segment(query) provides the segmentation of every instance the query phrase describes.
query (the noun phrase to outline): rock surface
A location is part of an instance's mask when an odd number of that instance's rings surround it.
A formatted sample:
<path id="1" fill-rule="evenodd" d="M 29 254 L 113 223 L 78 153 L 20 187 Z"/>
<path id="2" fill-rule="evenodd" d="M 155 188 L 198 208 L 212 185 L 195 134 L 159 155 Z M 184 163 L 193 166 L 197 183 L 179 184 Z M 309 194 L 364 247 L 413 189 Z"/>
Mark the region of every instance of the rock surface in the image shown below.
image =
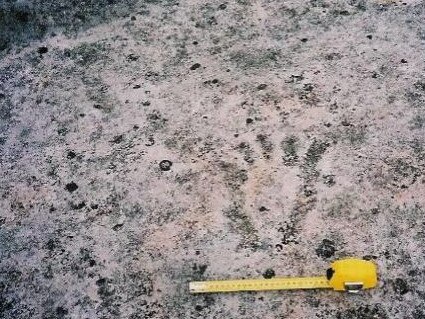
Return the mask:
<path id="1" fill-rule="evenodd" d="M 340 318 L 425 319 L 425 222 L 425 6 L 423 1 L 337 0 L 285 1 L 272 0 L 196 1 L 157 0 L 17 1 L 6 0 L 0 3 L 0 318 L 20 318 Z M 379 268 L 379 288 L 354 295 L 325 291 L 308 291 L 197 295 L 188 294 L 189 280 L 323 274 L 331 261 L 350 255 L 375 261 Z"/>

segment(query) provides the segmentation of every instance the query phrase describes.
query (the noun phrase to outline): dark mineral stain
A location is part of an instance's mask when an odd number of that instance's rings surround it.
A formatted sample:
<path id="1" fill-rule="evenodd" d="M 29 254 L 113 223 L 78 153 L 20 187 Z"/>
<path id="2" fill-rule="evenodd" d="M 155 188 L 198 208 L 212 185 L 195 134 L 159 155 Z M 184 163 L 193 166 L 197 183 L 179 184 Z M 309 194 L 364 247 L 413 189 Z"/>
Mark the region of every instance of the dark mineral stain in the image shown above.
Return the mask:
<path id="1" fill-rule="evenodd" d="M 205 272 L 208 266 L 204 264 L 201 265 L 195 264 L 192 267 L 192 269 L 197 277 L 202 277 L 202 276 Z"/>
<path id="2" fill-rule="evenodd" d="M 400 62 L 404 64 L 409 62 L 405 59 L 401 59 Z"/>
<path id="3" fill-rule="evenodd" d="M 263 206 L 262 205 L 259 209 L 260 213 L 261 212 L 269 211 L 269 209 Z"/>
<path id="4" fill-rule="evenodd" d="M 327 239 L 323 239 L 316 251 L 317 256 L 321 257 L 325 259 L 334 256 L 335 252 L 336 252 L 335 243 L 332 241 Z"/>
<path id="5" fill-rule="evenodd" d="M 44 54 L 48 52 L 48 48 L 44 46 L 40 47 L 37 49 L 37 51 L 39 54 Z"/>
<path id="6" fill-rule="evenodd" d="M 265 83 L 258 85 L 257 88 L 259 90 L 263 90 L 267 88 L 267 84 L 263 84 Z"/>
<path id="7" fill-rule="evenodd" d="M 273 143 L 269 140 L 268 136 L 262 134 L 258 134 L 256 138 L 258 142 L 260 142 L 261 147 L 263 151 L 263 155 L 266 159 L 270 159 L 271 158 L 271 154 L 273 151 L 273 147 L 274 149 Z"/>
<path id="8" fill-rule="evenodd" d="M 312 173 L 311 171 L 315 171 L 316 166 L 319 161 L 326 150 L 330 145 L 329 143 L 325 142 L 319 141 L 315 139 L 308 149 L 306 154 L 305 157 L 305 163 L 304 168 L 306 171 L 310 171 L 310 173 Z"/>
<path id="9" fill-rule="evenodd" d="M 409 292 L 410 290 L 410 289 L 407 283 L 404 279 L 400 278 L 396 278 L 393 282 L 392 285 L 395 292 L 400 295 L 403 295 Z"/>
<path id="10" fill-rule="evenodd" d="M 270 279 L 274 277 L 275 277 L 275 271 L 273 269 L 269 268 L 263 273 L 263 277 L 266 279 Z"/>
<path id="11" fill-rule="evenodd" d="M 301 38 L 300 41 L 304 43 L 308 41 L 308 39 L 306 38 Z"/>
<path id="12" fill-rule="evenodd" d="M 133 86 L 133 89 L 140 89 L 141 87 L 141 85 L 137 84 Z"/>
<path id="13" fill-rule="evenodd" d="M 291 136 L 281 142 L 281 147 L 284 153 L 283 158 L 284 165 L 289 166 L 293 166 L 297 164 L 299 158 L 297 154 L 298 146 L 298 141 L 296 137 L 295 136 Z"/>
<path id="14" fill-rule="evenodd" d="M 246 121 L 247 124 L 251 124 L 253 121 L 253 119 L 251 118 L 247 118 Z"/>
<path id="15" fill-rule="evenodd" d="M 242 238 L 241 247 L 246 248 L 254 248 L 258 247 L 258 241 L 259 239 L 257 233 L 258 232 L 253 223 L 251 219 L 246 213 L 243 208 L 240 204 L 235 202 L 227 208 L 223 210 L 223 215 L 229 219 L 232 230 L 240 234 Z"/>
<path id="16" fill-rule="evenodd" d="M 97 204 L 92 204 L 91 203 L 90 208 L 94 210 L 94 209 L 98 209 L 99 205 Z"/>
<path id="17" fill-rule="evenodd" d="M 170 170 L 172 166 L 172 162 L 168 160 L 162 160 L 159 165 L 160 169 L 163 171 L 168 171 Z"/>
<path id="18" fill-rule="evenodd" d="M 238 145 L 238 149 L 244 156 L 244 161 L 245 161 L 250 164 L 254 162 L 254 152 L 251 148 L 249 144 L 245 142 L 243 142 Z"/>
<path id="19" fill-rule="evenodd" d="M 193 64 L 190 68 L 190 70 L 195 70 L 201 67 L 201 64 L 200 63 L 197 63 Z"/>
<path id="20" fill-rule="evenodd" d="M 72 193 L 73 192 L 78 189 L 78 185 L 74 182 L 72 182 L 67 184 L 66 183 L 65 189 L 70 192 Z"/>
<path id="21" fill-rule="evenodd" d="M 372 39 L 372 35 L 368 35 L 366 36 L 368 39 Z"/>

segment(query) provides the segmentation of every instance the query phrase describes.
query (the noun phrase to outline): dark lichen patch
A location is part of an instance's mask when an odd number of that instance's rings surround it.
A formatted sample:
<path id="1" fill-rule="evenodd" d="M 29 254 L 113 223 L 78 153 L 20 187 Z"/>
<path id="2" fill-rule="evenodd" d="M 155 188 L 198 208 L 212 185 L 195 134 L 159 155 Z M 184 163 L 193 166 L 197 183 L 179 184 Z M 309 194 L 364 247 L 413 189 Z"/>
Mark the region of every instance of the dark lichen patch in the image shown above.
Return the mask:
<path id="1" fill-rule="evenodd" d="M 387 186 L 391 185 L 398 188 L 406 188 L 415 183 L 424 174 L 421 168 L 415 164 L 409 159 L 401 158 L 395 159 L 387 159 L 383 161 L 390 167 L 389 174 L 386 179 L 387 183 Z"/>
<path id="2" fill-rule="evenodd" d="M 384 319 L 389 319 L 388 315 L 384 309 L 381 304 L 370 304 L 372 305 L 367 305 L 349 309 L 344 311 L 339 311 L 335 314 L 337 319 L 377 319 L 375 318 Z"/>
<path id="3" fill-rule="evenodd" d="M 395 292 L 400 295 L 404 295 L 408 293 L 410 290 L 410 288 L 406 280 L 402 278 L 397 278 L 392 282 L 392 286 Z"/>
<path id="4" fill-rule="evenodd" d="M 48 52 L 48 48 L 44 46 L 42 46 L 38 48 L 37 51 L 40 55 L 46 54 Z"/>
<path id="5" fill-rule="evenodd" d="M 360 145 L 364 143 L 366 141 L 367 133 L 366 127 L 362 125 L 359 125 L 355 126 L 350 126 L 345 132 L 346 138 L 351 144 L 356 145 Z"/>
<path id="6" fill-rule="evenodd" d="M 281 144 L 281 147 L 284 153 L 283 158 L 284 165 L 289 166 L 294 166 L 298 164 L 299 158 L 297 153 L 298 151 L 298 139 L 294 136 L 289 136 L 289 137 L 283 140 Z"/>
<path id="7" fill-rule="evenodd" d="M 55 311 L 56 315 L 56 318 L 65 318 L 68 314 L 69 310 L 61 306 L 60 306 L 58 307 L 57 307 Z"/>
<path id="8" fill-rule="evenodd" d="M 301 88 L 297 88 L 296 91 L 300 100 L 304 102 L 306 104 L 310 106 L 316 106 L 320 101 L 315 91 L 315 86 L 311 83 L 304 83 Z"/>
<path id="9" fill-rule="evenodd" d="M 356 199 L 355 195 L 348 193 L 342 193 L 337 195 L 330 200 L 330 205 L 326 209 L 328 216 L 332 218 L 346 218 L 352 214 L 356 208 Z"/>
<path id="10" fill-rule="evenodd" d="M 331 52 L 333 53 L 329 53 L 325 55 L 325 59 L 329 61 L 336 60 L 338 60 L 342 58 L 342 55 L 340 53 L 336 52 Z"/>
<path id="11" fill-rule="evenodd" d="M 119 231 L 124 225 L 124 223 L 118 223 L 116 224 L 111 228 L 115 231 Z"/>
<path id="12" fill-rule="evenodd" d="M 265 279 L 270 279 L 274 277 L 275 277 L 275 271 L 271 268 L 269 268 L 265 270 L 262 275 Z"/>
<path id="13" fill-rule="evenodd" d="M 410 125 L 411 129 L 415 130 L 418 129 L 423 129 L 421 128 L 425 127 L 425 116 L 420 114 L 418 114 L 414 116 L 410 122 Z"/>
<path id="14" fill-rule="evenodd" d="M 190 70 L 196 70 L 200 68 L 201 66 L 201 64 L 200 63 L 197 63 L 193 64 L 190 68 Z"/>
<path id="15" fill-rule="evenodd" d="M 423 108 L 423 104 L 425 101 L 425 81 L 421 80 L 417 80 L 410 88 L 406 90 L 405 96 L 407 100 L 407 101 L 411 106 L 415 108 L 421 109 Z"/>
<path id="16" fill-rule="evenodd" d="M 412 318 L 415 319 L 421 319 L 425 318 L 425 313 L 423 309 L 417 308 L 412 312 Z"/>
<path id="17" fill-rule="evenodd" d="M 248 180 L 248 174 L 247 170 L 243 169 L 240 169 L 237 165 L 232 163 L 220 162 L 219 165 L 220 171 L 221 169 L 224 173 L 224 181 L 227 187 L 231 189 L 233 191 L 239 190 L 242 185 Z"/>
<path id="18" fill-rule="evenodd" d="M 118 144 L 122 142 L 123 142 L 124 138 L 124 135 L 120 134 L 121 135 L 117 135 L 113 137 L 113 138 L 110 142 L 114 144 Z"/>
<path id="19" fill-rule="evenodd" d="M 81 79 L 84 85 L 86 92 L 87 96 L 92 103 L 93 101 L 93 108 L 100 110 L 107 114 L 112 113 L 116 106 L 120 104 L 116 99 L 110 92 L 110 86 L 103 81 L 100 77 L 88 72 L 83 75 Z"/>
<path id="20" fill-rule="evenodd" d="M 257 234 L 257 230 L 254 225 L 250 217 L 246 213 L 241 205 L 237 203 L 235 203 L 223 210 L 223 215 L 230 220 L 229 221 L 231 229 L 242 236 L 242 240 L 240 244 L 241 248 L 249 248 L 254 249 L 259 246 L 259 239 Z"/>
<path id="21" fill-rule="evenodd" d="M 66 184 L 65 189 L 69 192 L 71 193 L 77 190 L 78 189 L 78 185 L 74 182 L 69 182 L 71 183 Z"/>
<path id="22" fill-rule="evenodd" d="M 216 79 L 208 80 L 204 81 L 205 86 L 206 85 L 212 86 L 215 87 L 213 86 L 217 87 L 220 86 L 220 82 L 219 80 L 215 78 Z"/>
<path id="23" fill-rule="evenodd" d="M 73 159 L 77 156 L 75 152 L 73 151 L 68 151 L 67 156 L 68 159 Z"/>
<path id="24" fill-rule="evenodd" d="M 135 61 L 139 60 L 140 56 L 133 53 L 131 55 L 130 53 L 127 57 L 127 60 L 130 61 Z"/>
<path id="25" fill-rule="evenodd" d="M 335 179 L 335 175 L 330 174 L 328 175 L 323 175 L 323 183 L 328 186 L 330 187 L 335 185 L 336 184 Z"/>
<path id="26" fill-rule="evenodd" d="M 75 210 L 79 210 L 85 207 L 86 205 L 87 204 L 83 201 L 81 202 L 76 204 L 72 203 L 71 206 L 72 209 Z"/>
<path id="27" fill-rule="evenodd" d="M 68 56 L 78 64 L 82 66 L 86 66 L 94 64 L 98 62 L 104 61 L 108 59 L 107 50 L 105 43 L 99 42 L 90 43 L 86 42 L 87 43 L 82 43 L 75 47 L 66 50 L 65 53 Z"/>
<path id="28" fill-rule="evenodd" d="M 299 240 L 299 232 L 295 225 L 295 223 L 291 221 L 287 221 L 289 222 L 284 222 L 282 226 L 278 228 L 279 236 L 281 236 L 280 244 L 278 245 L 298 244 Z"/>
<path id="29" fill-rule="evenodd" d="M 334 256 L 336 251 L 337 251 L 336 246 L 334 241 L 327 239 L 323 239 L 323 240 L 319 245 L 316 250 L 316 252 L 317 256 L 322 257 L 320 258 L 326 259 Z"/>
<path id="30" fill-rule="evenodd" d="M 162 129 L 166 126 L 166 124 L 168 121 L 168 119 L 163 117 L 163 115 L 157 110 L 153 110 L 152 112 L 147 115 L 147 120 L 148 120 L 151 127 L 154 131 Z"/>
<path id="31" fill-rule="evenodd" d="M 144 271 L 135 271 L 131 270 L 126 274 L 123 279 L 124 283 L 120 285 L 121 293 L 126 295 L 131 301 L 135 298 L 148 297 L 152 296 L 154 289 L 154 284 L 151 273 Z"/>
<path id="32" fill-rule="evenodd" d="M 113 286 L 111 285 L 112 281 L 111 279 L 102 277 L 96 281 L 96 284 L 98 288 L 98 295 L 103 299 L 111 296 L 115 294 L 115 290 Z"/>
<path id="33" fill-rule="evenodd" d="M 267 135 L 262 134 L 258 134 L 256 138 L 257 141 L 259 142 L 262 149 L 264 158 L 269 159 L 271 158 L 274 147 L 273 143 L 272 143 Z"/>
<path id="34" fill-rule="evenodd" d="M 425 146 L 424 148 L 425 143 L 420 140 L 421 139 L 415 138 L 409 144 L 409 145 L 411 148 L 415 158 L 417 158 L 415 159 L 421 163 L 423 163 L 425 160 Z"/>

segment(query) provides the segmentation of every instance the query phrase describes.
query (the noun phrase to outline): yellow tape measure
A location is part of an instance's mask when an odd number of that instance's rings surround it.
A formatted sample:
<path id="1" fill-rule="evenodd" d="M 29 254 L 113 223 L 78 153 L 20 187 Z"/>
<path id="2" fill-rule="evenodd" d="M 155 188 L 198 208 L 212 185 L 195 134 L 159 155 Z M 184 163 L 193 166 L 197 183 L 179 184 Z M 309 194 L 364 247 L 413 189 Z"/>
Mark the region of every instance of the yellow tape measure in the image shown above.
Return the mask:
<path id="1" fill-rule="evenodd" d="M 377 272 L 376 265 L 369 261 L 358 259 L 350 259 L 335 260 L 327 271 L 326 276 L 310 277 L 281 278 L 263 279 L 222 280 L 214 281 L 189 282 L 189 289 L 191 293 L 233 292 L 243 291 L 289 290 L 298 289 L 311 289 L 332 288 L 337 291 L 357 292 L 360 290 L 374 288 L 377 284 Z"/>

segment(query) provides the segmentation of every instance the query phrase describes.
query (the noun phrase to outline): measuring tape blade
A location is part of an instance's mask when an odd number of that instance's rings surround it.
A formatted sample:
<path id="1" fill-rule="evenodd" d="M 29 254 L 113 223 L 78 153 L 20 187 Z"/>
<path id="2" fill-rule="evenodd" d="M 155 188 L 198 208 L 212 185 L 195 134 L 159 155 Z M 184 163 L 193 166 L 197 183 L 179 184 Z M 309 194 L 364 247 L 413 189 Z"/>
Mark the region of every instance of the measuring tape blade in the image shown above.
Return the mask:
<path id="1" fill-rule="evenodd" d="M 332 288 L 329 283 L 328 279 L 325 276 L 321 277 L 305 277 L 283 278 L 261 279 L 224 280 L 214 281 L 209 281 L 189 282 L 189 289 L 191 293 L 200 293 L 223 292 L 252 291 L 282 290 L 305 289 Z"/>

